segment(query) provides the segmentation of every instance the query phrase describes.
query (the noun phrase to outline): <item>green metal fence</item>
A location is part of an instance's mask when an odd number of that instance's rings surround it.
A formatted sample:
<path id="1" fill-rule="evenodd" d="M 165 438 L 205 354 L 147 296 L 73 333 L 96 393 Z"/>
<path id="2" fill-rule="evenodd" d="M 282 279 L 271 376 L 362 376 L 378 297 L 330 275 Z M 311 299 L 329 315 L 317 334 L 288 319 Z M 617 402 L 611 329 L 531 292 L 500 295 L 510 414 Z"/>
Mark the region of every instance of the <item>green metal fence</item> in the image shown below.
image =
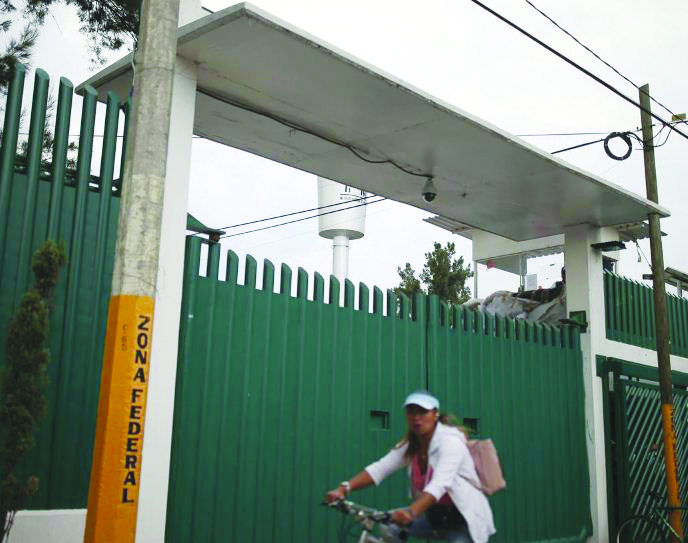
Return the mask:
<path id="1" fill-rule="evenodd" d="M 23 293 L 33 280 L 30 264 L 32 254 L 45 239 L 66 241 L 69 262 L 58 285 L 51 322 L 50 347 L 52 359 L 49 369 L 48 404 L 47 418 L 42 421 L 36 446 L 23 470 L 39 477 L 38 493 L 30 500 L 29 507 L 33 509 L 85 508 L 87 499 L 106 319 L 113 262 L 114 246 L 119 204 L 119 190 L 113 179 L 116 153 L 120 103 L 114 94 L 108 95 L 99 178 L 90 174 L 95 128 L 96 92 L 87 86 L 84 94 L 75 170 L 68 169 L 67 154 L 70 115 L 72 110 L 73 86 L 67 79 L 60 79 L 55 117 L 55 143 L 50 157 L 44 157 L 42 148 L 49 80 L 45 71 L 36 70 L 30 121 L 27 154 L 18 154 L 21 105 L 25 74 L 24 66 L 18 65 L 8 91 L 0 156 L 0 309 L 0 366 L 4 365 L 7 324 Z"/>
<path id="2" fill-rule="evenodd" d="M 634 515 L 649 515 L 656 501 L 649 493 L 666 496 L 666 488 L 660 395 L 656 368 L 598 356 L 598 375 L 603 379 L 608 482 L 608 498 L 610 538 L 615 537 L 617 529 L 623 521 Z M 677 439 L 678 480 L 685 482 L 688 472 L 688 374 L 672 371 L 675 432 Z M 688 512 L 684 512 L 684 526 L 688 521 Z"/>
<path id="3" fill-rule="evenodd" d="M 613 340 L 650 349 L 656 349 L 656 336 L 652 288 L 632 280 L 605 271 L 604 278 L 606 328 L 606 338 Z M 667 306 L 672 354 L 688 357 L 688 300 L 667 294 Z"/>
<path id="4" fill-rule="evenodd" d="M 588 466 L 585 437 L 583 371 L 578 329 L 558 328 L 453 308 L 455 327 L 446 325 L 449 308 L 430 297 L 428 344 L 428 383 L 443 403 L 453 409 L 483 436 L 490 437 L 496 442 L 509 487 L 506 491 L 490 498 L 498 531 L 495 540 L 512 542 L 561 540 L 582 541 L 591 533 Z"/>
<path id="5" fill-rule="evenodd" d="M 338 307 L 339 285 L 331 278 L 326 302 L 324 278 L 313 275 L 313 300 L 308 299 L 309 276 L 300 268 L 296 275 L 296 296 L 291 296 L 292 270 L 281 266 L 277 293 L 272 291 L 276 273 L 270 261 L 264 263 L 262 289 L 256 288 L 257 262 L 247 257 L 244 285 L 237 284 L 239 259 L 229 251 L 225 277 L 217 280 L 221 248 L 213 244 L 200 274 L 201 239 L 188 238 L 166 535 L 168 543 L 192 541 L 335 541 L 341 517 L 318 506 L 324 492 L 386 452 L 405 433 L 402 400 L 410 390 L 426 386 L 438 394 L 445 406 L 482 434 L 495 438 L 510 487 L 492 500 L 499 532 L 495 541 L 582 541 L 590 531 L 588 475 L 583 419 L 584 401 L 578 332 L 520 323 L 457 310 L 452 328 L 446 324 L 447 307 L 421 295 L 397 309 L 394 296 L 387 292 L 387 312 L 383 312 L 383 292 L 359 284 L 357 305 L 354 286 L 348 280 L 344 286 L 344 307 Z M 358 501 L 383 508 L 407 503 L 405 474 L 399 473 L 388 483 L 357 495 Z M 367 311 L 372 296 L 373 312 Z"/>

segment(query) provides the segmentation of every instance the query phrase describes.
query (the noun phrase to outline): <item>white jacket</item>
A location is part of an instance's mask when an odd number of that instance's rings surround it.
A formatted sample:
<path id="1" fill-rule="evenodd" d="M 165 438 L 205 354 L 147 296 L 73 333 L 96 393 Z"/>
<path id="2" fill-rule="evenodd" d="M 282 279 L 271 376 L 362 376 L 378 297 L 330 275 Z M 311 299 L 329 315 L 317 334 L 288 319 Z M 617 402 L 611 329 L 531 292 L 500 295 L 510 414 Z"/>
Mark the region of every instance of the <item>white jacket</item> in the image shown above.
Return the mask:
<path id="1" fill-rule="evenodd" d="M 480 485 L 473 461 L 468 450 L 464 434 L 456 428 L 438 423 L 429 446 L 428 461 L 433 470 L 432 480 L 425 486 L 424 491 L 434 496 L 437 501 L 447 492 L 457 508 L 463 515 L 474 543 L 485 543 L 495 530 L 491 509 L 484 493 L 469 482 Z M 409 468 L 410 479 L 410 466 L 403 457 L 408 445 L 406 444 L 398 448 L 394 448 L 384 457 L 365 468 L 377 486 L 389 475 L 405 466 Z"/>

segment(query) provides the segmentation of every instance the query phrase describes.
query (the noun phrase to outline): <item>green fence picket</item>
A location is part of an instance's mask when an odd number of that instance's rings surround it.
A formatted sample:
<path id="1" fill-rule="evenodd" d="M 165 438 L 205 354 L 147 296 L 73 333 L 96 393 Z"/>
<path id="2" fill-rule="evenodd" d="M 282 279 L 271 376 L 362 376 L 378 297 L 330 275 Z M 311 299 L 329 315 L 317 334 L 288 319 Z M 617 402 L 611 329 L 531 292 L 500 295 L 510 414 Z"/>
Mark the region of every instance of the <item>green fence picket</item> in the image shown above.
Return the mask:
<path id="1" fill-rule="evenodd" d="M 69 144 L 69 132 L 74 86 L 68 79 L 62 77 L 59 84 L 53 152 L 51 159 L 51 176 L 50 195 L 46 233 L 47 239 L 57 240 L 60 236 L 60 227 L 62 215 L 62 204 L 64 189 L 64 182 L 67 166 L 67 156 Z"/>
<path id="2" fill-rule="evenodd" d="M 25 68 L 22 64 L 16 63 L 14 67 L 11 80 L 9 84 L 5 106 L 2 139 L 0 150 L 0 257 L 6 262 L 5 247 L 8 228 L 11 191 L 16 154 L 21 113 L 22 95 L 24 86 Z M 0 284 L 4 289 L 4 284 Z"/>
<path id="3" fill-rule="evenodd" d="M 653 293 L 653 289 L 630 279 L 621 277 L 606 271 L 604 275 L 605 315 L 606 337 L 612 340 L 651 349 L 656 349 L 656 338 Z M 667 294 L 667 310 L 672 354 L 680 356 L 688 356 L 688 300 Z"/>

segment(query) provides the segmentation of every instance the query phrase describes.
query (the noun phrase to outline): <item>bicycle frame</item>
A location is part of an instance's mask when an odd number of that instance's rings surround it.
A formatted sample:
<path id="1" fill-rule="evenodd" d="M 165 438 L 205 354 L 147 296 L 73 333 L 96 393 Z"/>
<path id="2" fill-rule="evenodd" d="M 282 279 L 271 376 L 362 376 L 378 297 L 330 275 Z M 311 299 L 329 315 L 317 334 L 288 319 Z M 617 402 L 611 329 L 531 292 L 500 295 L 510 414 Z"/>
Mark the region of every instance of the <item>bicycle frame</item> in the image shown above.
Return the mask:
<path id="1" fill-rule="evenodd" d="M 688 507 L 681 506 L 677 507 L 667 507 L 655 506 L 650 517 L 660 522 L 660 525 L 666 526 L 673 537 L 672 541 L 677 541 L 680 543 L 686 543 L 685 539 L 680 536 L 667 519 L 665 514 L 661 513 L 668 513 L 674 511 L 687 511 Z"/>
<path id="2" fill-rule="evenodd" d="M 618 529 L 616 536 L 617 543 L 622 543 L 622 533 L 633 538 L 633 533 L 623 532 L 627 526 L 634 526 L 638 527 L 644 525 L 648 527 L 652 531 L 652 526 L 659 531 L 656 535 L 662 540 L 664 527 L 669 528 L 666 532 L 669 536 L 670 540 L 663 543 L 688 543 L 688 540 L 682 538 L 667 519 L 668 513 L 675 511 L 688 511 L 688 507 L 684 506 L 672 507 L 668 507 L 657 504 L 663 499 L 659 494 L 652 492 L 648 492 L 648 495 L 656 500 L 655 504 L 648 515 L 635 515 L 625 520 Z"/>

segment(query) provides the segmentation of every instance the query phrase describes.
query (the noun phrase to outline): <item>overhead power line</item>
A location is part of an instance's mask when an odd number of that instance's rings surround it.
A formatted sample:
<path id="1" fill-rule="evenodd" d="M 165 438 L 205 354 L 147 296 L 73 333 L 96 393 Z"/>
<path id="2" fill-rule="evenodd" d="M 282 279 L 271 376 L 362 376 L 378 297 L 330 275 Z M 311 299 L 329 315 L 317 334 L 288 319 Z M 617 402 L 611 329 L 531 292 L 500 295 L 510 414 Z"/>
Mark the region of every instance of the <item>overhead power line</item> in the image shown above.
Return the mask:
<path id="1" fill-rule="evenodd" d="M 224 226 L 214 229 L 217 230 L 226 230 L 273 220 L 318 210 L 332 207 L 345 205 L 366 200 L 376 195 L 372 195 L 358 198 L 354 198 L 350 200 L 336 203 L 303 210 L 297 211 L 275 216 L 260 219 L 232 225 Z M 347 207 L 341 210 L 349 209 Z M 197 233 L 194 236 L 201 234 Z"/>
<path id="2" fill-rule="evenodd" d="M 487 6 L 478 0 L 470 0 L 475 4 L 510 26 L 555 55 L 588 76 L 615 94 L 644 112 L 650 115 L 658 121 L 683 137 L 688 140 L 688 134 L 684 133 L 654 113 L 644 107 L 639 103 L 627 96 L 610 84 L 575 62 L 553 48 L 497 12 Z"/>
<path id="3" fill-rule="evenodd" d="M 550 154 L 556 154 L 592 145 L 596 143 L 605 142 L 605 150 L 608 156 L 617 160 L 624 160 L 630 156 L 630 153 L 633 148 L 631 147 L 630 138 L 635 139 L 643 145 L 645 144 L 642 139 L 634 132 L 638 131 L 626 131 L 624 132 L 611 132 L 604 138 L 598 139 L 551 152 Z M 607 142 L 615 137 L 619 137 L 626 141 L 629 147 L 628 153 L 623 158 L 619 158 L 612 154 L 607 147 Z M 657 148 L 666 144 L 671 134 L 671 131 L 669 131 L 663 142 L 658 144 L 652 144 L 652 148 Z M 663 131 L 665 130 L 666 126 L 663 126 L 653 137 L 653 141 L 655 139 L 659 140 Z M 639 150 L 643 150 L 645 146 L 643 146 L 634 149 Z"/>
<path id="4" fill-rule="evenodd" d="M 516 134 L 517 137 L 542 137 L 549 136 L 571 136 L 594 135 L 598 135 L 609 134 L 609 130 L 604 132 L 580 132 L 558 133 L 543 133 L 521 134 Z"/>
<path id="5" fill-rule="evenodd" d="M 607 138 L 600 138 L 602 139 L 595 140 L 569 147 L 555 151 L 551 152 L 551 154 L 556 154 L 572 150 L 591 145 L 597 143 L 602 142 Z"/>
<path id="6" fill-rule="evenodd" d="M 633 86 L 639 90 L 640 87 L 626 76 L 609 63 L 603 59 L 589 47 L 584 44 L 564 28 L 555 21 L 548 15 L 536 6 L 529 0 L 525 0 L 526 3 L 548 20 L 554 25 L 600 61 Z M 674 116 L 677 116 L 674 112 L 650 95 L 649 98 L 661 107 Z"/>
<path id="7" fill-rule="evenodd" d="M 229 238 L 279 227 L 303 221 L 310 219 L 341 212 L 363 206 L 371 205 L 388 199 L 382 196 L 380 199 L 348 207 L 343 209 L 339 209 L 323 213 L 321 213 L 273 225 L 263 227 L 234 234 L 230 234 L 222 236 L 219 239 Z"/>

